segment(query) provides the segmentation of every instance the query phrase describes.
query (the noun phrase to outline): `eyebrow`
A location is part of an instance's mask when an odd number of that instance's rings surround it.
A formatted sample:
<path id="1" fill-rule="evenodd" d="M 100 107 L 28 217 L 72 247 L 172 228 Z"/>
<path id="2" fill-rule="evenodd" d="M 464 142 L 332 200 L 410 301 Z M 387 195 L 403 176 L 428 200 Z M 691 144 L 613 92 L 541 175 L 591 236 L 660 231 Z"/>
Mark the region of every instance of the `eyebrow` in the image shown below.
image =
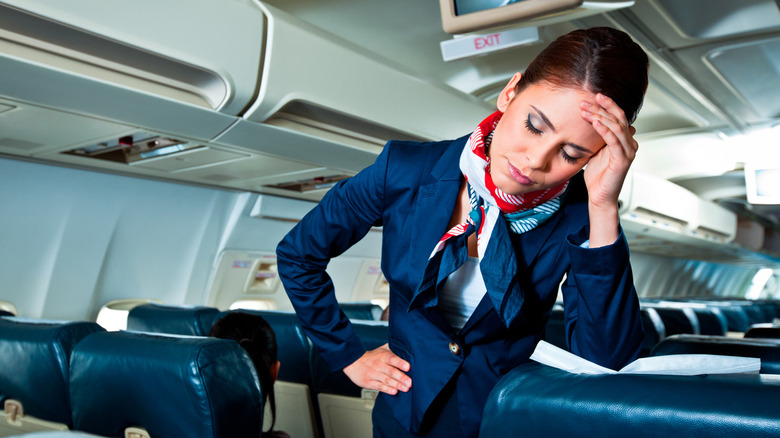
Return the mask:
<path id="1" fill-rule="evenodd" d="M 552 123 L 543 112 L 534 106 L 530 105 L 533 110 L 536 111 L 539 116 L 546 125 L 554 132 L 557 131 Z M 584 153 L 588 154 L 592 154 L 591 151 L 581 146 L 570 142 L 564 143 Z"/>
<path id="2" fill-rule="evenodd" d="M 545 124 L 554 132 L 556 131 L 555 127 L 554 126 L 544 113 L 534 106 L 530 105 L 538 114 Z"/>

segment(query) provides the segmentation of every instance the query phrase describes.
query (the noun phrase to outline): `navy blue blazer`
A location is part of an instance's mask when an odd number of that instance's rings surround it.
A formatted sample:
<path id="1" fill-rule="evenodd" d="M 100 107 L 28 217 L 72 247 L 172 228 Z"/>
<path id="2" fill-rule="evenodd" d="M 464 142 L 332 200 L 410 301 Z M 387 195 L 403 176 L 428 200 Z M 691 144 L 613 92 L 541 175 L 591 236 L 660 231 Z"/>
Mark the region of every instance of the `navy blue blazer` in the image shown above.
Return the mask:
<path id="1" fill-rule="evenodd" d="M 389 343 L 391 350 L 411 364 L 412 390 L 386 398 L 397 419 L 411 431 L 418 431 L 432 400 L 451 383 L 456 385 L 462 426 L 467 436 L 477 436 L 485 400 L 499 378 L 527 360 L 543 334 L 562 279 L 567 339 L 572 352 L 606 367 L 618 369 L 637 357 L 643 340 L 638 301 L 633 284 L 627 245 L 622 235 L 613 245 L 589 250 L 578 246 L 588 239 L 587 193 L 581 174 L 573 178 L 561 209 L 544 224 L 524 234 L 511 236 L 512 256 L 502 266 L 482 268 L 485 281 L 504 281 L 507 299 L 522 295 L 522 302 L 509 318 L 502 319 L 487 294 L 460 332 L 452 328 L 437 310 L 434 300 L 422 306 L 412 304 L 431 250 L 447 230 L 463 177 L 457 164 L 467 136 L 457 140 L 429 143 L 390 141 L 373 165 L 330 190 L 318 205 L 277 246 L 279 274 L 296 311 L 320 354 L 335 372 L 352 363 L 365 352 L 346 316 L 339 311 L 332 282 L 324 270 L 330 259 L 344 252 L 375 226 L 383 226 L 382 270 L 390 286 Z M 496 226 L 507 226 L 500 219 Z"/>

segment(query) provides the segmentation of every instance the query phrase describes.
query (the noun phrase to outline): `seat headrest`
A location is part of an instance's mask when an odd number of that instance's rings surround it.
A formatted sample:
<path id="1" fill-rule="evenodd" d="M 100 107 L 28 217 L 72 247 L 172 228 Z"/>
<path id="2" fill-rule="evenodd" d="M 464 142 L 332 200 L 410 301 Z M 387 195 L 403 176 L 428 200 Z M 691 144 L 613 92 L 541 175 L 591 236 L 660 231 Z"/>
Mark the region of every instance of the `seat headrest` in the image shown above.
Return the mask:
<path id="1" fill-rule="evenodd" d="M 212 307 L 198 306 L 177 306 L 153 304 L 143 304 L 130 310 L 127 320 L 127 329 L 133 331 L 200 336 L 206 336 L 209 331 L 214 320 L 214 316 L 219 313 L 218 309 Z"/>
<path id="2" fill-rule="evenodd" d="M 121 436 L 126 427 L 142 427 L 154 438 L 186 437 L 191 438 L 236 438 L 260 436 L 263 419 L 263 409 L 260 388 L 255 369 L 244 349 L 235 341 L 204 337 L 172 336 L 133 332 L 105 332 L 89 336 L 77 346 L 72 355 L 70 389 L 75 429 L 104 436 Z"/>
<path id="3" fill-rule="evenodd" d="M 762 323 L 760 324 L 755 324 L 751 325 L 745 333 L 743 338 L 759 338 L 780 339 L 780 325 L 772 323 Z"/>
<path id="4" fill-rule="evenodd" d="M 381 316 L 382 312 L 381 306 L 368 302 L 357 302 L 353 303 L 339 303 L 340 308 L 350 320 L 379 320 Z"/>
<path id="5" fill-rule="evenodd" d="M 674 354 L 708 354 L 732 356 L 752 357 L 761 359 L 761 365 L 760 374 L 780 374 L 780 341 L 769 339 L 749 338 L 734 338 L 726 336 L 682 335 L 675 335 L 662 340 L 651 352 L 651 356 L 658 356 Z"/>
<path id="6" fill-rule="evenodd" d="M 278 376 L 281 381 L 311 385 L 310 358 L 312 351 L 311 343 L 306 335 L 296 314 L 287 312 L 239 309 L 221 312 L 215 316 L 214 323 L 229 313 L 238 312 L 260 315 L 265 319 L 274 331 L 277 342 L 277 359 L 282 363 Z"/>
<path id="7" fill-rule="evenodd" d="M 0 321 L 0 397 L 18 400 L 22 404 L 25 414 L 44 420 L 71 425 L 72 421 L 68 390 L 69 362 L 74 346 L 87 336 L 94 333 L 104 331 L 98 324 L 90 322 L 67 322 L 40 320 L 34 320 L 12 317 L 2 317 Z"/>
<path id="8" fill-rule="evenodd" d="M 607 375 L 576 374 L 534 363 L 528 363 L 513 370 L 503 377 L 493 389 L 485 406 L 480 435 L 490 437 L 515 436 L 519 430 L 528 436 L 587 438 L 597 436 L 601 438 L 625 437 L 644 438 L 667 436 L 704 436 L 716 438 L 774 436 L 780 432 L 780 418 L 777 414 L 776 402 L 780 379 L 775 376 L 743 375 L 682 376 L 617 374 Z"/>

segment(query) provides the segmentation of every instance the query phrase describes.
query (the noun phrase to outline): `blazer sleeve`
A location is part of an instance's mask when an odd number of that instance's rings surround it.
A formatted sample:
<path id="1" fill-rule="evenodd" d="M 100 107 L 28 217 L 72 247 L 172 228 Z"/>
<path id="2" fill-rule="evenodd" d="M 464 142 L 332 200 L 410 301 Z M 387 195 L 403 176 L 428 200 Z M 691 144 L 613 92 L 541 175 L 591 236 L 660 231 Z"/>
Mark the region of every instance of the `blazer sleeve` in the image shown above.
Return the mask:
<path id="1" fill-rule="evenodd" d="M 287 293 L 304 328 L 325 361 L 333 371 L 341 370 L 359 358 L 365 350 L 345 314 L 340 311 L 336 298 L 333 282 L 325 270 L 331 258 L 338 256 L 365 236 L 372 226 L 381 225 L 384 197 L 385 178 L 390 146 L 389 142 L 372 166 L 368 167 L 355 176 L 342 181 L 330 190 L 324 197 L 283 239 L 277 246 L 277 261 L 279 274 Z"/>
<path id="2" fill-rule="evenodd" d="M 629 251 L 622 229 L 616 243 L 598 248 L 584 248 L 579 245 L 588 239 L 589 232 L 587 224 L 567 239 L 571 265 L 566 282 L 562 287 L 566 325 L 566 336 L 571 352 L 605 367 L 618 370 L 638 357 L 644 338 L 640 315 L 640 310 L 629 260 Z"/>

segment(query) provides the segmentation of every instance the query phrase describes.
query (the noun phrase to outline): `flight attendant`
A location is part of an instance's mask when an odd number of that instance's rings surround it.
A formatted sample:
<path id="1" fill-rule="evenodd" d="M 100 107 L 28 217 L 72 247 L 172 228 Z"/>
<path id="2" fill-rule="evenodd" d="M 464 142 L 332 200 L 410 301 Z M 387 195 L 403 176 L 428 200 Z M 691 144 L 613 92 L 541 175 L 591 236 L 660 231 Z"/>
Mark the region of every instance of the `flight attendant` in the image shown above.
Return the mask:
<path id="1" fill-rule="evenodd" d="M 296 311 L 320 354 L 333 370 L 341 370 L 360 387 L 382 391 L 373 411 L 374 437 L 428 436 L 433 437 L 477 437 L 485 401 L 499 378 L 528 359 L 543 334 L 560 287 L 564 303 L 567 341 L 571 352 L 604 366 L 617 369 L 638 357 L 643 335 L 626 242 L 619 224 L 618 195 L 638 148 L 632 127 L 647 88 L 648 56 L 624 33 L 609 27 L 574 31 L 553 41 L 523 72 L 515 74 L 497 98 L 497 111 L 479 123 L 470 134 L 456 140 L 426 143 L 390 141 L 373 165 L 335 187 L 283 240 L 277 248 L 279 274 Z M 325 271 L 328 262 L 361 239 L 374 226 L 383 226 L 382 270 L 390 286 L 389 344 L 366 352 L 345 315 L 339 311 L 332 282 Z"/>

